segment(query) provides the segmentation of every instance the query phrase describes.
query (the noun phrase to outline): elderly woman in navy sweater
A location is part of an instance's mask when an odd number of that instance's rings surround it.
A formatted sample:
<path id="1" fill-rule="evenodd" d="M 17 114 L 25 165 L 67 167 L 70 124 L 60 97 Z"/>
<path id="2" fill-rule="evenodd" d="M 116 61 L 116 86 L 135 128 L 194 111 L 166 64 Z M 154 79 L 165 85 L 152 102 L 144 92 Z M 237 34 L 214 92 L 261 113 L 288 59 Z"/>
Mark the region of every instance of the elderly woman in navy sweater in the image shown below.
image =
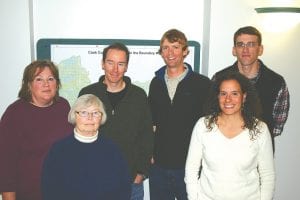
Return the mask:
<path id="1" fill-rule="evenodd" d="M 103 199 L 118 200 L 123 200 L 130 199 L 131 189 L 130 177 L 127 164 L 117 146 L 110 140 L 104 137 L 101 133 L 100 125 L 104 124 L 106 120 L 106 114 L 103 103 L 95 96 L 91 94 L 86 94 L 78 98 L 71 109 L 68 118 L 69 122 L 75 125 L 74 134 L 56 143 L 50 150 L 45 161 L 42 176 L 42 192 L 44 200 L 64 200 L 68 199 L 77 200 L 99 200 Z"/>

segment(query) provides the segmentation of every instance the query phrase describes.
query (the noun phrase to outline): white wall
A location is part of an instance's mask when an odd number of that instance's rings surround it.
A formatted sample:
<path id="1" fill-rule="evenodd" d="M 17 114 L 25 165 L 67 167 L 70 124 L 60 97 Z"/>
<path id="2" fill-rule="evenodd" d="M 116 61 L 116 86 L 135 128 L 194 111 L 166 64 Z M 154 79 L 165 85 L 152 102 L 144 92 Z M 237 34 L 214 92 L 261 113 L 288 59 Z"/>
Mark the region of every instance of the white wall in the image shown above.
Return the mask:
<path id="1" fill-rule="evenodd" d="M 175 27 L 185 32 L 188 38 L 194 40 L 201 41 L 202 37 L 202 28 L 197 26 L 202 24 L 202 1 L 193 1 L 188 4 L 183 4 L 178 0 L 154 0 L 150 1 L 132 0 L 125 1 L 121 0 L 100 1 L 98 0 L 50 0 L 35 0 L 35 40 L 45 37 L 66 38 L 89 38 L 112 39 L 160 39 L 163 33 L 167 30 Z M 192 21 L 198 23 L 191 27 Z"/>
<path id="2" fill-rule="evenodd" d="M 96 0 L 33 0 L 34 42 L 43 37 L 66 38 L 93 38 L 110 39 L 114 38 L 131 39 L 160 39 L 161 35 L 169 28 L 177 28 L 186 33 L 188 39 L 197 41 L 201 43 L 203 35 L 202 28 L 203 21 L 202 17 L 203 13 L 202 6 L 203 1 L 159 0 L 148 1 L 132 0 L 125 1 L 121 0 L 102 1 Z M 295 27 L 276 33 L 269 31 L 261 22 L 265 19 L 254 11 L 254 7 L 266 6 L 280 2 L 288 3 L 300 7 L 300 0 L 272 0 L 245 0 L 241 1 L 235 0 L 211 0 L 211 23 L 210 36 L 210 45 L 201 51 L 209 52 L 209 78 L 217 71 L 234 62 L 235 58 L 231 55 L 232 37 L 237 28 L 247 25 L 257 26 L 263 34 L 263 42 L 265 46 L 265 51 L 262 58 L 268 66 L 285 77 L 291 94 L 291 108 L 289 118 L 282 136 L 276 138 L 277 151 L 276 156 L 277 179 L 276 186 L 276 199 L 282 199 L 295 200 L 299 198 L 300 194 L 298 186 L 300 163 L 299 156 L 300 152 L 297 148 L 300 144 L 300 136 L 297 132 L 297 119 L 300 114 L 300 106 L 295 102 L 299 102 L 300 96 L 297 90 L 298 66 L 299 44 L 300 26 L 298 22 Z M 30 63 L 30 37 L 28 1 L 12 0 L 0 0 L 0 24 L 1 28 L 0 37 L 1 46 L 0 51 L 0 64 L 2 71 L 0 75 L 1 98 L 0 109 L 0 116 L 11 102 L 16 99 L 24 67 Z M 283 27 L 274 21 L 272 27 Z M 210 0 L 205 0 L 207 4 Z"/>
<path id="3" fill-rule="evenodd" d="M 26 65 L 30 62 L 30 52 L 29 29 L 29 24 L 28 5 L 27 1 L 13 0 L 0 0 L 0 25 L 1 29 L 0 34 L 0 69 L 1 67 L 0 80 L 1 93 L 0 104 L 0 116 L 9 104 L 17 98 L 18 92 L 20 85 L 22 77 L 23 70 Z"/>

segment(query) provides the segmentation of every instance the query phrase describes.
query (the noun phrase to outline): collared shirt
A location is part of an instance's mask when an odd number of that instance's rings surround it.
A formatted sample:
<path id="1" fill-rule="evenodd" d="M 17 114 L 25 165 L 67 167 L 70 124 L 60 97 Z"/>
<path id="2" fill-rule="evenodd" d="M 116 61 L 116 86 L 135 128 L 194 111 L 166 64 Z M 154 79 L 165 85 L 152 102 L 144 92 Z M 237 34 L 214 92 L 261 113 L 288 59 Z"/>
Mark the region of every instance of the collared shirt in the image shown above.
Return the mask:
<path id="1" fill-rule="evenodd" d="M 289 101 L 289 92 L 287 86 L 285 82 L 284 81 L 279 91 L 278 92 L 273 108 L 272 115 L 272 117 L 274 121 L 274 127 L 272 131 L 272 135 L 275 136 L 273 137 L 281 135 L 285 122 L 287 121 L 290 104 Z M 251 79 L 250 80 L 251 83 L 256 84 L 261 75 L 261 67 L 259 67 L 259 72 L 258 70 L 257 76 Z"/>
<path id="2" fill-rule="evenodd" d="M 277 136 L 280 135 L 283 130 L 284 125 L 288 117 L 288 113 L 290 105 L 289 102 L 289 92 L 286 83 L 284 82 L 281 88 L 278 93 L 276 100 L 274 104 L 272 115 L 275 122 L 273 132 L 273 136 Z"/>

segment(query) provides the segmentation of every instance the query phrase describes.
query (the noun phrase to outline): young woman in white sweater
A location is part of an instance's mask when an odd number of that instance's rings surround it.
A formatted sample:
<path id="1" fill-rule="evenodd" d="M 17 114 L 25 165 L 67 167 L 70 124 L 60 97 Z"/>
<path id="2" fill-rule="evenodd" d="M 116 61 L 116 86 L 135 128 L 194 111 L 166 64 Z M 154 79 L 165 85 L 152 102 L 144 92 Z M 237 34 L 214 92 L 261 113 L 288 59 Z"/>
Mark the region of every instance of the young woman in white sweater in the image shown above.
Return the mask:
<path id="1" fill-rule="evenodd" d="M 185 180 L 187 187 L 188 199 L 194 200 L 271 200 L 274 192 L 275 174 L 272 144 L 269 131 L 267 125 L 259 119 L 261 107 L 255 90 L 249 80 L 239 73 L 231 72 L 217 76 L 206 108 L 208 114 L 204 117 L 199 119 L 194 128 L 191 139 L 186 165 L 185 176 Z"/>

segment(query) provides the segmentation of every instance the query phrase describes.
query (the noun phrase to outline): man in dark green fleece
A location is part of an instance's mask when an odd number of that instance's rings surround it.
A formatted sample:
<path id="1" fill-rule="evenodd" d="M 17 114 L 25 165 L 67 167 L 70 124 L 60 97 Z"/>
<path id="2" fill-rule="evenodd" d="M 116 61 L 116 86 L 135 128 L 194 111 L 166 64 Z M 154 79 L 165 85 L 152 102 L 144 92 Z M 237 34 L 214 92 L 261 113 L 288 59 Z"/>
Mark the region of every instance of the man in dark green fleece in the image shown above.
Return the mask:
<path id="1" fill-rule="evenodd" d="M 101 99 L 105 106 L 108 117 L 106 124 L 102 128 L 104 134 L 115 142 L 120 148 L 126 160 L 127 160 L 132 177 L 132 192 L 131 199 L 143 200 L 144 193 L 143 184 L 143 180 L 148 176 L 153 147 L 153 135 L 151 115 L 146 93 L 143 89 L 131 83 L 131 81 L 129 77 L 124 76 L 125 72 L 127 71 L 130 53 L 127 47 L 121 43 L 115 43 L 103 49 L 102 68 L 106 74 L 100 77 L 98 82 L 85 87 L 79 92 L 79 96 L 86 94 L 93 94 L 97 96 Z"/>

